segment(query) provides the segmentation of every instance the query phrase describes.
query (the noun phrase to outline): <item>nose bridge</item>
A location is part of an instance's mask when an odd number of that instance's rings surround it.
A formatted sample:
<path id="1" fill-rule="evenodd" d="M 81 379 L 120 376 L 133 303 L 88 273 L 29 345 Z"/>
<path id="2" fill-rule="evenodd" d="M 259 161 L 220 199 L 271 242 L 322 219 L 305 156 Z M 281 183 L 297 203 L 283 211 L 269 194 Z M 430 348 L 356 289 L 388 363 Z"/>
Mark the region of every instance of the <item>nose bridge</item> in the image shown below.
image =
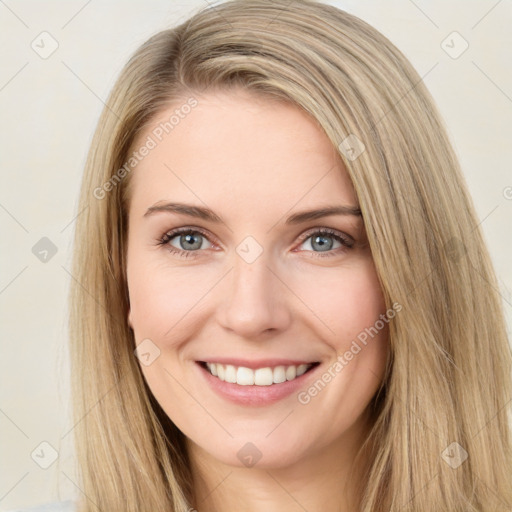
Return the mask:
<path id="1" fill-rule="evenodd" d="M 285 291 L 279 280 L 270 269 L 271 263 L 267 254 L 263 252 L 254 259 L 245 257 L 243 252 L 238 253 L 233 256 L 233 268 L 223 288 L 221 304 L 219 308 L 219 319 L 223 326 L 245 337 L 253 337 L 270 329 L 278 330 L 285 328 L 290 319 L 290 314 L 286 301 Z"/>

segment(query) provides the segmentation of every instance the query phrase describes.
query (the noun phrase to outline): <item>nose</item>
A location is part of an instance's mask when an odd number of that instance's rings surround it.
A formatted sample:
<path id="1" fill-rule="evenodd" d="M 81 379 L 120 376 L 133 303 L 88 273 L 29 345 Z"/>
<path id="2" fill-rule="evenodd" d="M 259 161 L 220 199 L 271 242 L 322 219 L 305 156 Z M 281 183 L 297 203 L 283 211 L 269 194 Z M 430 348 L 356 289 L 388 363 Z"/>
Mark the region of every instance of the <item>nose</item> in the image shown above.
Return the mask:
<path id="1" fill-rule="evenodd" d="M 224 282 L 220 294 L 220 302 L 217 312 L 219 323 L 225 328 L 247 339 L 254 339 L 268 331 L 278 332 L 287 328 L 291 320 L 291 313 L 288 302 L 289 294 L 286 287 L 273 270 L 269 267 L 267 259 L 262 255 L 254 262 L 248 263 L 236 255 L 234 259 L 234 265 Z"/>

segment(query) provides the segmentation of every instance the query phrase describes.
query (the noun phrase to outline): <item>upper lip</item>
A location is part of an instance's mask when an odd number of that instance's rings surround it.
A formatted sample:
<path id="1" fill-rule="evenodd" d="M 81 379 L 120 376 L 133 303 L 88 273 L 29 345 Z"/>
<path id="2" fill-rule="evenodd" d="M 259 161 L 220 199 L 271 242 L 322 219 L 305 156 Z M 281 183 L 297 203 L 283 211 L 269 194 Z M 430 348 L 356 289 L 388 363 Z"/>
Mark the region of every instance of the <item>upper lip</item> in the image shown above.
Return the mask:
<path id="1" fill-rule="evenodd" d="M 314 364 L 319 362 L 317 361 L 290 359 L 257 359 L 247 360 L 236 358 L 211 357 L 198 362 L 210 363 L 214 363 L 226 365 L 231 365 L 237 367 L 244 367 L 253 369 L 282 366 L 298 366 L 302 364 Z"/>

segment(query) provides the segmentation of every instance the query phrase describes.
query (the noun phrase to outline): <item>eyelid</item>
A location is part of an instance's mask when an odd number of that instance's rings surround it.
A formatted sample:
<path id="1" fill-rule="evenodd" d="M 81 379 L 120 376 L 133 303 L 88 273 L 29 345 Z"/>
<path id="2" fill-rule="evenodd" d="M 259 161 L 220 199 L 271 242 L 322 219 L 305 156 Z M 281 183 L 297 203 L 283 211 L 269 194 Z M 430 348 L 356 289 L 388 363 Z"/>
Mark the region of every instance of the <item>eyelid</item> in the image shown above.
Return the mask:
<path id="1" fill-rule="evenodd" d="M 302 234 L 298 236 L 301 242 L 308 238 L 314 234 L 318 233 L 327 234 L 340 237 L 341 238 L 352 245 L 355 244 L 355 240 L 349 235 L 342 231 L 324 226 L 325 227 L 318 227 L 310 228 Z"/>

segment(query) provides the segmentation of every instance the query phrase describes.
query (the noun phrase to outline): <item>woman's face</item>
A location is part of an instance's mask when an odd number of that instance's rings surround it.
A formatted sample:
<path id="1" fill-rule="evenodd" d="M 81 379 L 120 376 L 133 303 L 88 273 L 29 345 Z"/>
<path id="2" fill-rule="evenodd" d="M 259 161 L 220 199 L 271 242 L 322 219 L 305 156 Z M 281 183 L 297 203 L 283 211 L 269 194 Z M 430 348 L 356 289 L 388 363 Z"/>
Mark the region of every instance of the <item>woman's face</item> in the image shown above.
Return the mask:
<path id="1" fill-rule="evenodd" d="M 182 109 L 178 103 L 161 113 L 140 137 L 135 148 L 148 147 L 132 175 L 127 258 L 127 273 L 130 301 L 129 323 L 134 332 L 141 368 L 151 390 L 165 412 L 189 440 L 190 446 L 209 457 L 237 466 L 282 467 L 351 442 L 365 430 L 364 411 L 382 381 L 387 351 L 387 324 L 381 320 L 385 307 L 361 218 L 357 213 L 358 203 L 349 176 L 327 137 L 305 113 L 292 105 L 261 99 L 242 90 L 197 96 L 197 106 Z M 338 214 L 303 214 L 327 208 L 339 208 Z M 165 124 L 177 110 L 182 113 L 171 129 Z"/>

